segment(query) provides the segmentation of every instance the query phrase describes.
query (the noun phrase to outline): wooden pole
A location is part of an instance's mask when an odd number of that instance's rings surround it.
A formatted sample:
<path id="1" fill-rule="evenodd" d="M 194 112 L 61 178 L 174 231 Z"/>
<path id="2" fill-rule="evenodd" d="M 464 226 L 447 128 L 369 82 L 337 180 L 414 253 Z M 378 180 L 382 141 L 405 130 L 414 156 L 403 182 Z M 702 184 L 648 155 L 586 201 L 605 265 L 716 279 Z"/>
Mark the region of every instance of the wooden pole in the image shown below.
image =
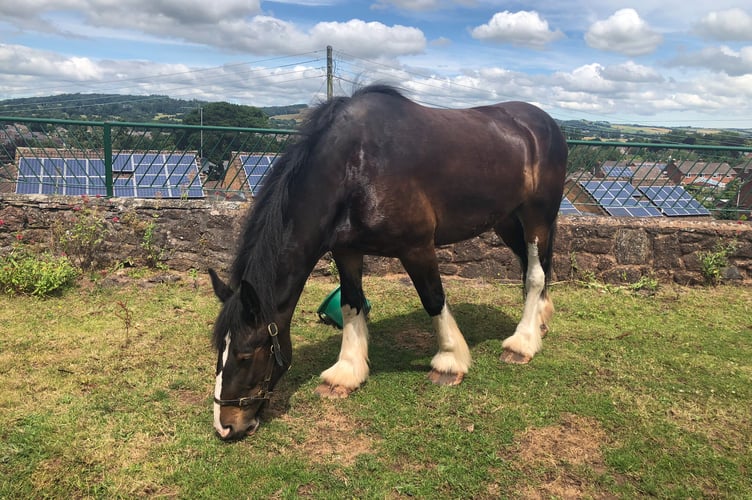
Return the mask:
<path id="1" fill-rule="evenodd" d="M 328 45 L 327 48 L 327 74 L 326 78 L 327 88 L 327 100 L 331 99 L 333 96 L 333 71 L 332 50 L 332 46 Z"/>

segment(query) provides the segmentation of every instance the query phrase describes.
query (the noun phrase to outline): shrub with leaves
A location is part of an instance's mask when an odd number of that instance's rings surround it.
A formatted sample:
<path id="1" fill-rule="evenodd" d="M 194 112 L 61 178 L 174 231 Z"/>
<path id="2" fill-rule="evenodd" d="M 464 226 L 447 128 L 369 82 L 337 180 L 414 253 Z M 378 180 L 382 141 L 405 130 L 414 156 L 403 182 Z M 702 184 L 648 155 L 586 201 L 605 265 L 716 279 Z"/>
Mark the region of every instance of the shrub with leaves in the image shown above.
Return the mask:
<path id="1" fill-rule="evenodd" d="M 7 294 L 23 294 L 37 296 L 45 296 L 70 286 L 78 276 L 79 272 L 67 257 L 57 257 L 48 252 L 36 255 L 20 246 L 16 246 L 9 255 L 0 257 L 0 290 Z"/>
<path id="2" fill-rule="evenodd" d="M 71 261 L 84 270 L 95 269 L 101 266 L 101 256 L 105 254 L 103 250 L 109 231 L 108 227 L 99 209 L 95 206 L 90 206 L 88 198 L 83 197 L 83 206 L 76 206 L 69 217 L 58 222 L 53 228 L 54 245 L 59 252 L 69 257 Z"/>
<path id="3" fill-rule="evenodd" d="M 737 246 L 736 242 L 732 242 L 725 245 L 718 243 L 713 251 L 698 252 L 701 268 L 701 273 L 707 285 L 717 285 L 722 281 L 723 271 L 729 264 L 728 258 L 736 251 Z"/>

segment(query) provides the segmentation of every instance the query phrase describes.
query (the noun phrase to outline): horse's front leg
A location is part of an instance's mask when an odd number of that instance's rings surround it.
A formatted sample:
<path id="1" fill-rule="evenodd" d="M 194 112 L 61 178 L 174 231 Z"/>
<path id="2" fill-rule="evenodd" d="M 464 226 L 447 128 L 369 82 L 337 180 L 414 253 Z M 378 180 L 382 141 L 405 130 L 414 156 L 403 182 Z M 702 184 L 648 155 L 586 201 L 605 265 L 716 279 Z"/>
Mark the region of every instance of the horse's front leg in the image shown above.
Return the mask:
<path id="1" fill-rule="evenodd" d="M 401 257 L 401 262 L 410 276 L 426 311 L 432 319 L 434 329 L 438 339 L 439 349 L 431 362 L 430 381 L 440 385 L 457 385 L 461 383 L 471 364 L 471 354 L 464 338 L 446 303 L 444 292 L 438 268 L 438 263 L 433 246 L 413 250 Z"/>
<path id="2" fill-rule="evenodd" d="M 344 398 L 357 389 L 365 382 L 369 375 L 368 354 L 368 331 L 366 322 L 365 297 L 362 288 L 363 254 L 343 251 L 334 251 L 333 256 L 339 272 L 341 289 L 340 293 L 343 321 L 342 340 L 340 353 L 337 362 L 321 374 L 322 383 L 316 388 L 315 392 L 323 397 L 332 398 Z"/>

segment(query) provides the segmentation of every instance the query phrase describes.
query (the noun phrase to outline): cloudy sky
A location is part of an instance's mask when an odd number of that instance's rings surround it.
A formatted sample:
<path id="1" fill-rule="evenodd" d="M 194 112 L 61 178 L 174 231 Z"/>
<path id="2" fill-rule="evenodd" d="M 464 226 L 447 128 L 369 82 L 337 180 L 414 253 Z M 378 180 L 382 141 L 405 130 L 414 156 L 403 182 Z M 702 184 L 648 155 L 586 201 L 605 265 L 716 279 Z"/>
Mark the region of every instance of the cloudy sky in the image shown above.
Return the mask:
<path id="1" fill-rule="evenodd" d="M 0 2 L 0 99 L 68 93 L 166 94 L 176 98 L 214 100 L 262 106 L 318 102 L 325 94 L 326 45 L 334 47 L 335 93 L 348 94 L 355 85 L 378 81 L 398 84 L 417 100 L 431 106 L 464 107 L 508 100 L 535 102 L 559 119 L 605 120 L 610 122 L 705 127 L 752 128 L 752 3 L 748 0 L 715 0 L 709 3 L 690 0 L 544 0 L 512 1 L 476 0 L 278 0 L 28 0 Z"/>

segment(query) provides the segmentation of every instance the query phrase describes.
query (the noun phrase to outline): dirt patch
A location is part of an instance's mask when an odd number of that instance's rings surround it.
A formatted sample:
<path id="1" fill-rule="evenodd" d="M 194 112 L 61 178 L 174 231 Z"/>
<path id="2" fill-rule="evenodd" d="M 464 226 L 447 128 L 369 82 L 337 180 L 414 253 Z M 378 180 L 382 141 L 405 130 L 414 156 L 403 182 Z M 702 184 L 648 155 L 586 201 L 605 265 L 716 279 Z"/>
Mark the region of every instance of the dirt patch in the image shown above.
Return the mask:
<path id="1" fill-rule="evenodd" d="M 566 413 L 558 425 L 548 427 L 528 429 L 516 439 L 513 447 L 502 454 L 504 458 L 513 462 L 515 467 L 528 479 L 513 496 L 529 499 L 550 498 L 605 498 L 594 483 L 594 478 L 607 471 L 601 447 L 608 442 L 607 435 L 596 420 Z"/>
<path id="2" fill-rule="evenodd" d="M 433 333 L 415 328 L 409 328 L 399 332 L 399 334 L 394 336 L 394 341 L 400 349 L 408 350 L 419 355 L 429 355 L 435 352 L 438 347 L 438 343 L 436 337 Z"/>
<path id="3" fill-rule="evenodd" d="M 206 392 L 189 390 L 183 389 L 173 391 L 173 394 L 176 398 L 181 403 L 186 406 L 191 408 L 200 407 L 204 404 L 207 396 Z"/>
<path id="4" fill-rule="evenodd" d="M 308 429 L 304 439 L 291 445 L 296 452 L 308 457 L 311 462 L 335 462 L 344 466 L 352 466 L 358 457 L 364 454 L 372 453 L 373 439 L 361 430 L 357 422 L 352 418 L 344 414 L 333 405 L 325 405 L 321 414 L 311 421 L 299 417 L 295 418 L 282 414 L 281 419 L 287 421 L 295 428 L 304 428 Z"/>

